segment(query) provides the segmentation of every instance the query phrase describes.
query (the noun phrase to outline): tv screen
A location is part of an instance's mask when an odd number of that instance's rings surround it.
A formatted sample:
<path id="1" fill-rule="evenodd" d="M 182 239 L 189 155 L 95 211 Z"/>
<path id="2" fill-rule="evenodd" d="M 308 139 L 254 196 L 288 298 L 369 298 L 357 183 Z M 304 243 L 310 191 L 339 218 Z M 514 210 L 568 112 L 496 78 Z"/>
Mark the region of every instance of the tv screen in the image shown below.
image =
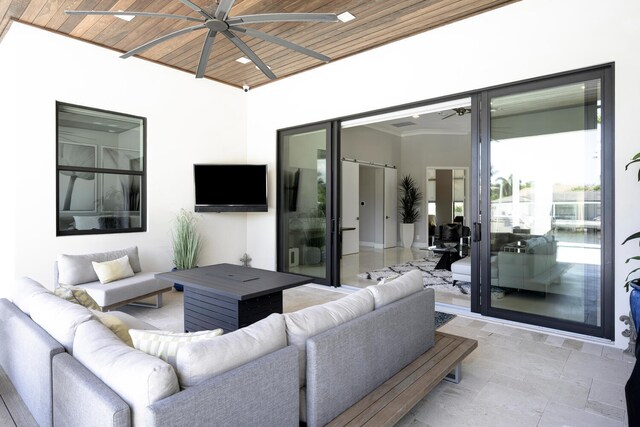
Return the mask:
<path id="1" fill-rule="evenodd" d="M 195 211 L 204 212 L 220 212 L 224 211 L 239 212 L 264 212 L 268 211 L 267 194 L 267 165 L 241 165 L 219 164 L 194 164 L 195 201 Z"/>

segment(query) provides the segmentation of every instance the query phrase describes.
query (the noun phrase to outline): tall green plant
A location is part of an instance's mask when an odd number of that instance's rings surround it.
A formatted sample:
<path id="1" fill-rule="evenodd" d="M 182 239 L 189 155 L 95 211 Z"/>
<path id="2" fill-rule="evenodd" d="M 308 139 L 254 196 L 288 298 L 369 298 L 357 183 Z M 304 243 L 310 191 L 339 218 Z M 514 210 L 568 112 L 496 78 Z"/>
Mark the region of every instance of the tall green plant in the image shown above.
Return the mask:
<path id="1" fill-rule="evenodd" d="M 630 283 L 634 280 L 634 273 L 640 271 L 640 268 L 635 268 L 627 275 L 624 286 L 627 291 L 629 291 L 629 287 Z M 623 245 L 629 241 L 637 239 L 640 239 L 640 230 L 627 237 L 623 243 Z M 630 165 L 640 162 L 640 153 L 637 153 L 632 159 L 625 167 L 626 171 Z M 633 256 L 624 261 L 627 263 L 632 260 L 636 260 L 636 261 L 640 260 L 640 256 Z M 640 182 L 640 168 L 638 174 L 638 182 Z"/>
<path id="2" fill-rule="evenodd" d="M 399 186 L 400 188 L 400 212 L 402 223 L 408 224 L 415 223 L 419 218 L 418 204 L 422 199 L 422 195 L 414 179 L 409 175 L 404 176 L 401 181 Z"/>
<path id="3" fill-rule="evenodd" d="M 197 218 L 192 212 L 182 209 L 175 219 L 175 227 L 173 233 L 173 250 L 174 256 L 173 260 L 175 267 L 179 270 L 188 269 L 196 267 L 202 244 L 202 241 L 197 229 Z"/>

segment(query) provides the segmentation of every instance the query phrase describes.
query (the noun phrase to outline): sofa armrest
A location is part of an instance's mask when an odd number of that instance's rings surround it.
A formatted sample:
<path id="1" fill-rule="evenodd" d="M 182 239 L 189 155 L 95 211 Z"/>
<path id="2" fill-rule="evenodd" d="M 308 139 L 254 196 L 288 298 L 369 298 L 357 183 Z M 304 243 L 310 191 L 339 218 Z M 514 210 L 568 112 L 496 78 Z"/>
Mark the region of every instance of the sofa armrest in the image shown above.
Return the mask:
<path id="1" fill-rule="evenodd" d="M 64 352 L 62 345 L 55 340 L 18 308 L 6 299 L 0 299 L 0 364 L 29 410 L 40 426 L 52 426 L 52 359 L 56 354 Z"/>
<path id="2" fill-rule="evenodd" d="M 127 427 L 131 425 L 131 415 L 129 406 L 113 391 L 101 381 L 77 360 L 67 353 L 63 353 L 55 356 L 53 360 L 53 420 L 55 426 L 86 426 Z"/>
<path id="3" fill-rule="evenodd" d="M 185 425 L 238 426 L 299 426 L 299 404 L 298 351 L 294 346 L 288 346 L 227 372 L 161 400 L 147 407 L 147 426 Z"/>

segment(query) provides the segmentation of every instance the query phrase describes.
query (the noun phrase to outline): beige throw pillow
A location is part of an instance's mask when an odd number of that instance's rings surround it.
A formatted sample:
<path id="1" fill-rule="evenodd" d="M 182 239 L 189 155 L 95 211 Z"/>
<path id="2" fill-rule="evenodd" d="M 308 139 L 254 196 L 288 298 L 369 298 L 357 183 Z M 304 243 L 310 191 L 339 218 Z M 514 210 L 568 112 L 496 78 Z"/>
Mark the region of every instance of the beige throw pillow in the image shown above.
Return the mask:
<path id="1" fill-rule="evenodd" d="M 134 347 L 132 339 L 129 333 L 129 326 L 123 321 L 117 317 L 111 314 L 95 310 L 92 310 L 93 315 L 105 326 L 109 328 L 112 332 L 126 344 L 130 347 Z"/>
<path id="2" fill-rule="evenodd" d="M 104 284 L 125 278 L 133 276 L 134 273 L 129 262 L 129 257 L 126 255 L 122 257 L 111 261 L 101 262 L 100 263 L 93 261 L 92 262 L 93 267 L 101 283 Z"/>
<path id="3" fill-rule="evenodd" d="M 96 302 L 87 292 L 85 289 L 71 287 L 65 285 L 61 285 L 54 290 L 54 294 L 59 297 L 73 303 L 81 305 L 92 310 L 100 310 L 100 306 Z"/>
<path id="4" fill-rule="evenodd" d="M 167 331 L 157 330 L 147 330 L 131 329 L 128 331 L 133 343 L 133 347 L 146 353 L 160 358 L 175 367 L 176 365 L 176 356 L 180 347 L 188 343 L 212 339 L 223 334 L 223 329 L 217 329 L 210 331 L 203 331 L 188 333 L 175 333 Z"/>

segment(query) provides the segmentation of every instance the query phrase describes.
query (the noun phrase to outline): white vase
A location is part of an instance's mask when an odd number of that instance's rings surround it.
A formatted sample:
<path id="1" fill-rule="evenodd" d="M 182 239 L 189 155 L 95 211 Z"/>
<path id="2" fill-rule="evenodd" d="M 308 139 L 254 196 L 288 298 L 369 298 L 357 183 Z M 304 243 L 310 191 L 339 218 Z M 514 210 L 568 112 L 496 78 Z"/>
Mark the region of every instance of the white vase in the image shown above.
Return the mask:
<path id="1" fill-rule="evenodd" d="M 402 223 L 402 237 L 403 247 L 406 248 L 410 248 L 412 245 L 414 238 L 414 232 L 415 224 L 413 223 L 407 224 L 409 223 Z"/>

